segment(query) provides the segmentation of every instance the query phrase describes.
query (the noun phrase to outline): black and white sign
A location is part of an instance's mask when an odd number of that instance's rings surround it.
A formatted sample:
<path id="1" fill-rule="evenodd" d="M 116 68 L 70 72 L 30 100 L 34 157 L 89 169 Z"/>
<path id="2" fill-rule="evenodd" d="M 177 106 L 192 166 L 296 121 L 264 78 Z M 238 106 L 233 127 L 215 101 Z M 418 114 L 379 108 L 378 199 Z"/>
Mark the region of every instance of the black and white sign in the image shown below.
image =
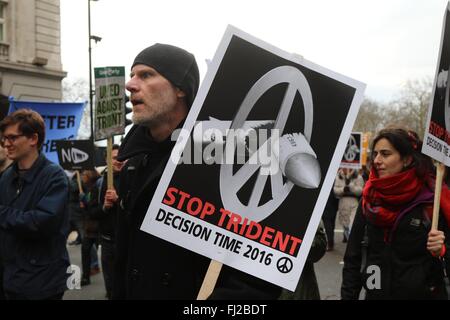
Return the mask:
<path id="1" fill-rule="evenodd" d="M 58 155 L 59 163 L 63 169 L 68 170 L 85 170 L 94 169 L 94 146 L 90 140 L 56 140 L 56 146 Z"/>
<path id="2" fill-rule="evenodd" d="M 196 98 L 172 154 L 141 226 L 142 230 L 228 265 L 291 290 L 295 289 L 315 234 L 361 102 L 365 85 L 312 63 L 295 54 L 290 54 L 230 26 L 226 31 Z"/>
<path id="3" fill-rule="evenodd" d="M 362 165 L 362 152 L 363 154 L 362 145 L 362 132 L 352 132 L 348 141 L 341 163 L 340 167 L 342 168 L 357 169 L 361 169 Z"/>
<path id="4" fill-rule="evenodd" d="M 96 101 L 95 106 L 95 131 L 94 133 L 96 141 L 117 135 L 125 133 L 125 67 L 101 67 L 99 68 L 94 68 Z"/>
<path id="5" fill-rule="evenodd" d="M 450 12 L 450 3 L 448 3 L 445 11 L 441 37 L 441 41 L 439 57 L 434 84 L 431 103 L 428 111 L 428 115 L 422 150 L 423 153 L 448 166 L 450 166 L 450 77 L 450 20 L 449 16 Z"/>

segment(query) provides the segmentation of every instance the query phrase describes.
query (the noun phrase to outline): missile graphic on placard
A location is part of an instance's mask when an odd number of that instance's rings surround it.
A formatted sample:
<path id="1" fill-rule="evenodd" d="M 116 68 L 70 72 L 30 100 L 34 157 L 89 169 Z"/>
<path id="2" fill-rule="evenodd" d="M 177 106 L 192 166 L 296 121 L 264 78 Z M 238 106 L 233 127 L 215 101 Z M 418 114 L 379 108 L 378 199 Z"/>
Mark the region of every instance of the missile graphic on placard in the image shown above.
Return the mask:
<path id="1" fill-rule="evenodd" d="M 294 133 L 292 134 L 286 134 L 279 138 L 279 147 L 272 148 L 275 156 L 278 161 L 281 170 L 284 176 L 293 183 L 298 186 L 306 188 L 314 189 L 319 186 L 321 179 L 321 173 L 320 166 L 318 162 L 316 154 L 302 133 Z"/>
<path id="2" fill-rule="evenodd" d="M 277 145 L 271 148 L 273 154 L 284 176 L 293 183 L 298 186 L 306 188 L 317 188 L 321 180 L 321 170 L 315 153 L 303 134 L 298 133 L 286 134 L 275 140 Z M 208 121 L 200 121 L 194 126 L 193 134 L 194 146 L 201 148 L 211 143 L 215 143 L 225 145 L 227 135 L 231 125 L 231 121 L 224 121 L 210 117 Z M 252 131 L 257 131 L 263 129 L 270 130 L 276 121 L 270 120 L 250 120 L 245 122 L 242 128 L 237 133 L 237 143 L 242 143 L 246 145 L 246 149 L 251 154 L 258 150 L 252 150 L 251 146 L 246 138 Z M 265 141 L 259 141 L 261 145 Z"/>

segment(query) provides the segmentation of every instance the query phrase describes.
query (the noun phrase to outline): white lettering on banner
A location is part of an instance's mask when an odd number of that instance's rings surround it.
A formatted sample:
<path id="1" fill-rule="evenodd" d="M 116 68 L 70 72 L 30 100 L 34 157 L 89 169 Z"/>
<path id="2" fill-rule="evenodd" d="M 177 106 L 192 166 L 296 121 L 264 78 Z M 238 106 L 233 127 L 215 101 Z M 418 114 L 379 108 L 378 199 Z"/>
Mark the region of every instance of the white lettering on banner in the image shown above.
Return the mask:
<path id="1" fill-rule="evenodd" d="M 104 76 L 111 77 L 116 76 L 120 76 L 120 70 L 118 69 L 107 68 L 99 70 L 99 75 Z"/>
<path id="2" fill-rule="evenodd" d="M 64 163 L 67 162 L 77 164 L 85 161 L 89 159 L 89 155 L 85 152 L 76 148 L 72 148 L 67 150 L 63 149 L 61 150 L 62 160 Z"/>

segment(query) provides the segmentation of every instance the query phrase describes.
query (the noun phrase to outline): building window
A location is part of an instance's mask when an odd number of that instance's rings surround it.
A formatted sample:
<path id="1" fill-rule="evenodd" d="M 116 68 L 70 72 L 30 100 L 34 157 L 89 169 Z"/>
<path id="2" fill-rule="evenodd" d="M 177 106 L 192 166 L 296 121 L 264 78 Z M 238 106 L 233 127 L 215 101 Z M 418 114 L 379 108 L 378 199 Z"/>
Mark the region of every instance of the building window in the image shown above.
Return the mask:
<path id="1" fill-rule="evenodd" d="M 6 42 L 5 25 L 6 7 L 7 3 L 0 1 L 0 42 Z"/>

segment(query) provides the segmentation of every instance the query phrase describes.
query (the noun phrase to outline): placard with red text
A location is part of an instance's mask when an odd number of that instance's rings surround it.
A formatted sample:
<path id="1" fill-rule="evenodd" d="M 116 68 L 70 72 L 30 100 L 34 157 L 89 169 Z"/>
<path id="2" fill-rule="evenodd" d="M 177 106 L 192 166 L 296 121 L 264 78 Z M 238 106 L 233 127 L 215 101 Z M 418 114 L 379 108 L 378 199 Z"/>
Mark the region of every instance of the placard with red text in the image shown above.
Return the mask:
<path id="1" fill-rule="evenodd" d="M 181 132 L 177 132 L 178 139 L 142 225 L 142 230 L 235 268 L 288 289 L 295 290 L 319 223 L 363 96 L 364 84 L 326 69 L 295 54 L 285 52 L 230 26 L 225 33 Z"/>

